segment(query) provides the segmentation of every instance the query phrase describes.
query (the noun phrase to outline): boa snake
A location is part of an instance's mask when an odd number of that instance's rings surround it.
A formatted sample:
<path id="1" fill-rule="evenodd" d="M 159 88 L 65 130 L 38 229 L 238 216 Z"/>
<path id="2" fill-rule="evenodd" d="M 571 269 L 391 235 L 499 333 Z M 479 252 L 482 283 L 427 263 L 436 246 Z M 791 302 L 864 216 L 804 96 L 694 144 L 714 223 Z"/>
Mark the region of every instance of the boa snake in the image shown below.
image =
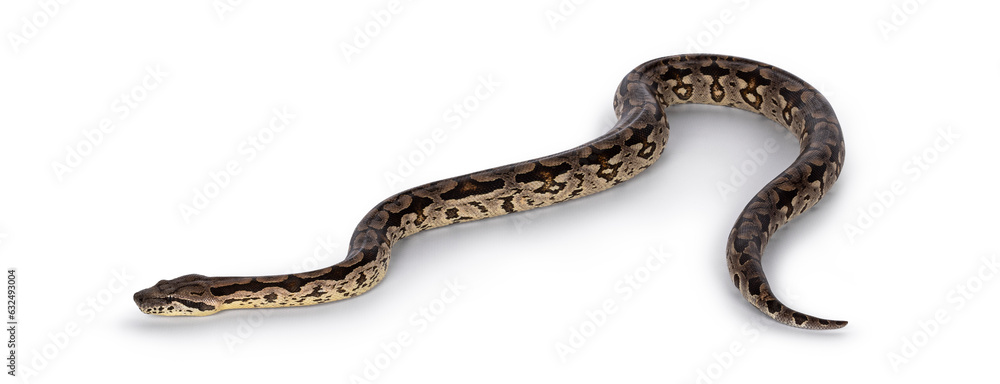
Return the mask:
<path id="1" fill-rule="evenodd" d="M 147 314 L 193 316 L 208 315 L 226 309 L 313 305 L 357 296 L 375 287 L 386 275 L 392 245 L 406 237 L 428 229 L 537 208 L 603 191 L 631 178 L 654 163 L 663 150 L 669 132 L 664 109 L 673 104 L 692 103 L 729 106 L 761 114 L 787 128 L 800 139 L 800 153 L 796 160 L 752 199 L 738 217 L 728 239 L 727 256 L 729 276 L 747 301 L 781 324 L 810 329 L 833 329 L 845 326 L 845 321 L 826 320 L 797 312 L 782 304 L 772 293 L 761 266 L 761 255 L 770 237 L 781 226 L 815 204 L 838 178 L 844 159 L 844 143 L 838 121 L 829 103 L 817 90 L 795 76 L 776 67 L 737 57 L 698 54 L 665 57 L 644 63 L 627 74 L 617 89 L 613 107 L 619 120 L 605 135 L 575 148 L 557 154 L 433 182 L 405 190 L 382 201 L 361 220 L 351 238 L 347 259 L 335 265 L 310 272 L 270 276 L 242 277 L 210 277 L 189 274 L 172 280 L 164 280 L 133 295 L 140 310 Z"/>

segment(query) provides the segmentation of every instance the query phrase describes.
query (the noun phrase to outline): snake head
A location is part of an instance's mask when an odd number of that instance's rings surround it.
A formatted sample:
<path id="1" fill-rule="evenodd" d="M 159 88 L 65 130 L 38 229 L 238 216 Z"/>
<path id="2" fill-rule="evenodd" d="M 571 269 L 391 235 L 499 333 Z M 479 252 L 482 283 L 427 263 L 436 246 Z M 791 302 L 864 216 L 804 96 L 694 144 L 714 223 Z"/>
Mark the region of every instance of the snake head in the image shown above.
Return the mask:
<path id="1" fill-rule="evenodd" d="M 220 302 L 210 291 L 210 283 L 208 277 L 201 275 L 192 274 L 183 276 L 170 280 L 162 280 L 153 286 L 135 293 L 133 299 L 141 311 L 148 314 L 167 316 L 203 316 L 213 314 L 219 311 Z"/>

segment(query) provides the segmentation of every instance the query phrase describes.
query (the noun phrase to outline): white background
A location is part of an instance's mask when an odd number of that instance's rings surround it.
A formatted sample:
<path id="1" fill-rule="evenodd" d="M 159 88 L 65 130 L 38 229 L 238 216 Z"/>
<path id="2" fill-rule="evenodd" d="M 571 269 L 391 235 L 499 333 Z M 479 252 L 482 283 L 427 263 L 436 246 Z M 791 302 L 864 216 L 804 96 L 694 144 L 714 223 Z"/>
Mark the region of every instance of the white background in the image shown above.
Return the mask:
<path id="1" fill-rule="evenodd" d="M 850 381 L 953 382 L 993 376 L 998 294 L 990 262 L 997 254 L 996 144 L 1000 55 L 995 48 L 997 4 L 905 0 L 816 3 L 770 0 L 697 2 L 521 1 L 483 4 L 459 1 L 367 1 L 297 4 L 201 2 L 166 4 L 56 2 L 3 1 L 0 11 L 0 251 L 4 266 L 17 268 L 19 377 L 10 382 L 67 382 L 82 375 L 123 381 L 382 382 L 677 382 Z M 768 120 L 740 111 L 709 107 L 670 107 L 671 137 L 661 161 L 635 179 L 605 193 L 528 213 L 438 229 L 403 241 L 395 248 L 388 278 L 359 299 L 306 308 L 226 312 L 203 318 L 161 318 L 139 313 L 131 294 L 162 279 L 188 274 L 253 275 L 299 271 L 340 261 L 357 220 L 385 196 L 422 183 L 561 151 L 590 140 L 611 127 L 614 88 L 630 69 L 650 59 L 696 50 L 748 57 L 784 68 L 822 89 L 839 114 L 848 150 L 841 179 L 822 203 L 777 233 L 765 254 L 768 278 L 786 304 L 810 314 L 851 321 L 846 329 L 828 332 L 803 331 L 773 323 L 745 302 L 727 277 L 723 251 L 731 225 L 747 200 L 796 156 L 797 144 Z M 185 218 L 180 209 L 207 188 L 213 195 L 200 214 Z M 295 116 L 279 133 L 267 128 L 275 109 Z M 753 160 L 770 139 L 778 149 L 757 165 Z M 269 140 L 249 159 L 248 137 Z M 231 161 L 241 168 L 233 177 L 218 176 Z M 456 122 L 455 103 L 475 107 Z M 669 254 L 666 263 L 646 263 L 657 254 Z M 640 279 L 627 296 L 621 283 Z M 142 99 L 126 109 L 121 96 Z M 99 134 L 102 118 L 114 124 Z"/>

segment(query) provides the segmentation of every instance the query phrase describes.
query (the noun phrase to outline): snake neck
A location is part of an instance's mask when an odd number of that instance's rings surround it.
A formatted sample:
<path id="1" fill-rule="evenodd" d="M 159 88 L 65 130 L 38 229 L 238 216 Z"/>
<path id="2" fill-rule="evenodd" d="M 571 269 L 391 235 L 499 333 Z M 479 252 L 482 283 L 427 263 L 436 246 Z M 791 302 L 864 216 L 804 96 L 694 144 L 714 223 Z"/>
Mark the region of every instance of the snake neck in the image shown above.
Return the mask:
<path id="1" fill-rule="evenodd" d="M 246 308 L 286 307 L 311 305 L 340 300 L 356 296 L 368 291 L 384 278 L 388 260 L 387 248 L 384 255 L 377 247 L 354 253 L 344 261 L 329 267 L 313 271 L 293 274 L 250 277 L 208 277 L 210 293 L 220 305 L 219 310 Z"/>

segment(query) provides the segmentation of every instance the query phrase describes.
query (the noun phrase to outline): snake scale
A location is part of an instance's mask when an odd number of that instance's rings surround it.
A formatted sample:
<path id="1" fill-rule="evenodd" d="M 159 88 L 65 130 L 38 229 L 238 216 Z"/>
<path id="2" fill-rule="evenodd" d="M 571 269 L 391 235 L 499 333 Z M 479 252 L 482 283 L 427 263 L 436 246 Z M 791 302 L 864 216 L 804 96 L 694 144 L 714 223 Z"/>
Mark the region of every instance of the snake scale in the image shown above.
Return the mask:
<path id="1" fill-rule="evenodd" d="M 816 89 L 790 73 L 773 66 L 738 57 L 694 54 L 664 57 L 644 63 L 627 74 L 617 89 L 613 107 L 619 120 L 609 132 L 585 144 L 557 154 L 428 183 L 398 193 L 377 204 L 359 223 L 350 241 L 347 258 L 341 263 L 314 271 L 284 275 L 245 277 L 210 277 L 189 274 L 172 280 L 164 280 L 135 294 L 133 299 L 144 314 L 193 316 L 208 315 L 225 309 L 302 306 L 329 302 L 357 296 L 373 288 L 386 276 L 392 246 L 399 240 L 428 229 L 542 207 L 604 191 L 639 174 L 659 158 L 669 134 L 664 109 L 670 105 L 692 103 L 727 106 L 758 113 L 787 128 L 800 139 L 800 153 L 793 163 L 755 195 L 738 217 L 728 239 L 727 260 L 730 278 L 746 300 L 765 314 L 783 324 L 807 329 L 834 329 L 844 327 L 848 322 L 822 319 L 795 311 L 781 303 L 772 292 L 761 265 L 761 255 L 768 241 L 778 228 L 816 203 L 834 183 L 841 171 L 845 152 L 841 129 L 831 106 Z"/>

